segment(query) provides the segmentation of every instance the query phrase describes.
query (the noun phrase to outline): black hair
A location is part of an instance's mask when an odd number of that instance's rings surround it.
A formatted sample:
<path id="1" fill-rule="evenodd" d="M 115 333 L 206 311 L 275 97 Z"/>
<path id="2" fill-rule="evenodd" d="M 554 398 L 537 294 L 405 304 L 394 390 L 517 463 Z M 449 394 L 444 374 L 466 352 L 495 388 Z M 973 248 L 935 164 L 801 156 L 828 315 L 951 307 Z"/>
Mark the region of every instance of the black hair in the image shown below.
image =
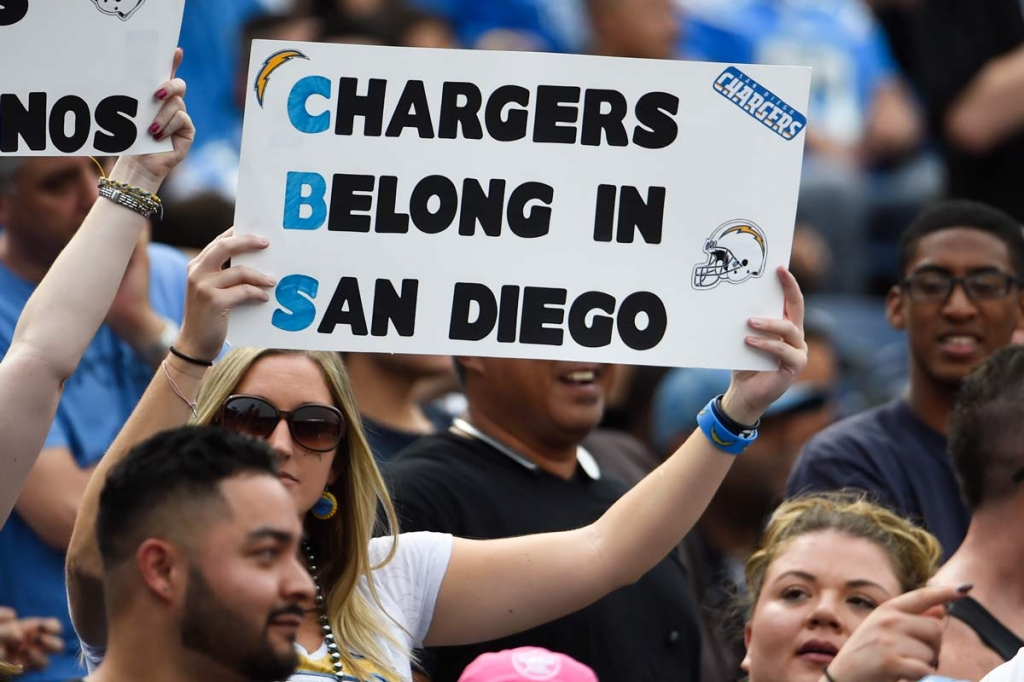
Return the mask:
<path id="1" fill-rule="evenodd" d="M 1012 481 L 1012 476 L 1024 466 L 1024 346 L 1007 346 L 995 352 L 966 378 L 957 394 L 950 418 L 948 448 L 965 500 L 972 512 L 988 501 L 996 501 L 1012 495 L 1018 485 Z"/>
<path id="2" fill-rule="evenodd" d="M 1004 211 L 982 203 L 966 200 L 949 200 L 940 202 L 922 211 L 901 235 L 899 247 L 901 276 L 906 275 L 920 240 L 930 234 L 952 228 L 967 228 L 987 233 L 1004 242 L 1009 252 L 1015 276 L 1024 275 L 1024 226 Z"/>
<path id="3" fill-rule="evenodd" d="M 232 433 L 217 427 L 182 427 L 158 434 L 135 446 L 124 459 L 111 469 L 100 496 L 96 527 L 97 540 L 105 568 L 109 569 L 134 555 L 140 543 L 152 534 L 156 521 L 170 509 L 193 510 L 199 503 L 222 500 L 218 485 L 225 480 L 247 474 L 276 475 L 273 453 L 264 441 Z"/>

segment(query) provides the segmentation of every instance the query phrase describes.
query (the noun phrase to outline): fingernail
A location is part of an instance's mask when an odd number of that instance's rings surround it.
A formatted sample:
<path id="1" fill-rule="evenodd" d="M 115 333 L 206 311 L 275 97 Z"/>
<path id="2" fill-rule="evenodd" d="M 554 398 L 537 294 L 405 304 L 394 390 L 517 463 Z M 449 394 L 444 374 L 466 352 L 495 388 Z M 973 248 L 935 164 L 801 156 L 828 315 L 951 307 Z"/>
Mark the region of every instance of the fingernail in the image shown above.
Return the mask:
<path id="1" fill-rule="evenodd" d="M 754 327 L 760 327 L 764 326 L 765 322 L 764 318 L 760 318 L 754 317 L 756 318 L 750 318 L 749 324 Z"/>
<path id="2" fill-rule="evenodd" d="M 154 139 L 159 140 L 160 140 L 164 137 L 164 133 L 163 132 L 159 132 L 154 135 Z"/>
<path id="3" fill-rule="evenodd" d="M 156 122 L 155 122 L 150 126 L 149 131 L 152 134 L 158 132 L 158 131 L 160 127 L 158 123 Z"/>
<path id="4" fill-rule="evenodd" d="M 266 281 L 267 281 L 267 286 L 271 287 L 276 286 L 277 282 L 276 278 L 268 277 Z"/>
<path id="5" fill-rule="evenodd" d="M 158 92 L 157 90 L 156 97 L 161 100 L 162 100 L 166 98 L 168 94 L 168 92 L 166 88 L 161 88 Z"/>
<path id="6" fill-rule="evenodd" d="M 957 586 L 956 590 L 960 593 L 965 594 L 969 592 L 973 589 L 974 585 L 973 583 L 962 583 Z"/>
<path id="7" fill-rule="evenodd" d="M 269 239 L 262 237 L 261 236 L 258 240 L 261 245 L 269 245 Z"/>

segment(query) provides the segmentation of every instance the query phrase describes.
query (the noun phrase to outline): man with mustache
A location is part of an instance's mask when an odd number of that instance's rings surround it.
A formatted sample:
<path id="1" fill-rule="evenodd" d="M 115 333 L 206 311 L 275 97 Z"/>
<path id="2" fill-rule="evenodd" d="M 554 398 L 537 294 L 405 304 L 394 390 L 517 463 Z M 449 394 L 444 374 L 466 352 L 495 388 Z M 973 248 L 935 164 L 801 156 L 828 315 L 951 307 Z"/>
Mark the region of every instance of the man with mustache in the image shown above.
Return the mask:
<path id="1" fill-rule="evenodd" d="M 96 533 L 102 561 L 104 605 L 96 604 L 87 608 L 105 608 L 109 626 L 104 650 L 86 647 L 90 659 L 104 661 L 87 679 L 91 682 L 196 682 L 272 682 L 289 678 L 298 661 L 293 645 L 304 613 L 302 604 L 312 604 L 315 586 L 297 556 L 303 531 L 291 497 L 276 476 L 272 453 L 266 444 L 213 427 L 185 428 L 164 432 L 137 446 L 110 474 L 101 495 Z"/>

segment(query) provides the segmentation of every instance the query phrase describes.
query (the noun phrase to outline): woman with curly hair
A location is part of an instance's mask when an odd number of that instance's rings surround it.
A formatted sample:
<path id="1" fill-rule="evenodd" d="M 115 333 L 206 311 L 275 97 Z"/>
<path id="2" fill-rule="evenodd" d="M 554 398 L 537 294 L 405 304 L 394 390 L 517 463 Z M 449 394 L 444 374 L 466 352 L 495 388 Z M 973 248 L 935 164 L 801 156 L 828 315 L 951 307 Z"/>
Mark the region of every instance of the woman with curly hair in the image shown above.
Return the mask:
<path id="1" fill-rule="evenodd" d="M 892 682 L 929 678 L 937 667 L 945 616 L 944 605 L 967 594 L 972 585 L 926 586 L 936 570 L 942 552 L 937 540 L 924 530 L 858 494 L 844 492 L 793 499 L 782 504 L 771 517 L 760 546 L 746 564 L 746 579 L 750 604 L 744 635 L 747 653 L 742 665 L 752 682 Z"/>

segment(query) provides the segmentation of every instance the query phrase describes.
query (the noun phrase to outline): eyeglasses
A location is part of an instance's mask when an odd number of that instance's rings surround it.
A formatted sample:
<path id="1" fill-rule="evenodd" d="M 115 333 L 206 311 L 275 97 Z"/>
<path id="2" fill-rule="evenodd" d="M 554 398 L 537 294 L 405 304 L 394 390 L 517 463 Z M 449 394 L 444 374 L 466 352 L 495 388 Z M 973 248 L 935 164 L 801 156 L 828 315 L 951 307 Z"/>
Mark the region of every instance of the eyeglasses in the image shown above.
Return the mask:
<path id="1" fill-rule="evenodd" d="M 286 421 L 292 438 L 299 445 L 314 452 L 326 452 L 336 448 L 346 431 L 346 422 L 342 412 L 333 406 L 315 403 L 302 405 L 291 411 L 282 411 L 265 399 L 254 396 L 234 395 L 226 399 L 221 408 L 217 422 L 227 430 L 267 440 L 282 419 Z"/>
<path id="2" fill-rule="evenodd" d="M 947 301 L 955 286 L 961 285 L 971 301 L 998 299 L 1006 296 L 1016 286 L 1021 286 L 1021 281 L 1017 278 L 996 270 L 972 272 L 960 278 L 940 270 L 926 270 L 909 276 L 899 284 L 908 294 L 911 299 L 918 302 L 926 302 Z"/>

